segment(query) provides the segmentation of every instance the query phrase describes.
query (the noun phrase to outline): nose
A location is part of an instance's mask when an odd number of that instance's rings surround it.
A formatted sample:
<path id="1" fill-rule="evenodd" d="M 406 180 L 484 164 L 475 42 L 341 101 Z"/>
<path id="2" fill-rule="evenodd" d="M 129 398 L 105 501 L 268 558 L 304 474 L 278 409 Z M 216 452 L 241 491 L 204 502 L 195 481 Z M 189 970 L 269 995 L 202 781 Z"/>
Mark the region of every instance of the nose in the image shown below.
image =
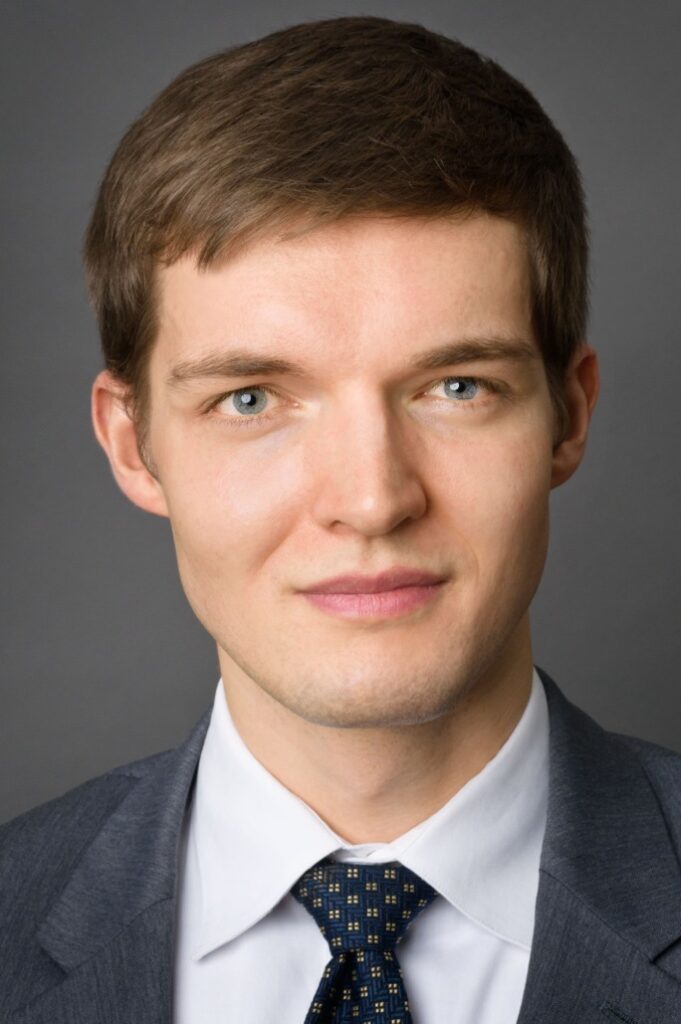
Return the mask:
<path id="1" fill-rule="evenodd" d="M 343 526 L 367 536 L 387 534 L 406 521 L 420 519 L 427 507 L 427 496 L 418 469 L 418 437 L 407 439 L 405 427 L 379 396 L 370 397 L 356 393 L 327 414 L 320 425 L 315 448 L 315 461 L 317 481 L 312 511 L 317 522 L 327 528 L 339 529 Z"/>

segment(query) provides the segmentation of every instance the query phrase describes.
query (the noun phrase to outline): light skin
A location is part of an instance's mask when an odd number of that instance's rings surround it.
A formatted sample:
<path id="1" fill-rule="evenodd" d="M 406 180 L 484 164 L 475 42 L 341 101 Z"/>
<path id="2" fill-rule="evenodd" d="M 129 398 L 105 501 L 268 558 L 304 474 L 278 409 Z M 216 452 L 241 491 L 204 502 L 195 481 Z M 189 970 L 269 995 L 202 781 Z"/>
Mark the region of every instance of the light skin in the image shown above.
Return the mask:
<path id="1" fill-rule="evenodd" d="M 103 370 L 92 385 L 92 421 L 119 487 L 135 505 L 170 520 L 181 580 L 191 608 L 215 640 L 225 693 L 235 727 L 254 756 L 349 843 L 389 842 L 438 810 L 495 755 L 517 724 L 529 697 L 533 664 L 529 610 L 548 552 L 549 494 L 573 475 L 583 456 L 599 385 L 597 354 L 584 342 L 571 360 L 565 383 L 570 429 L 558 445 L 546 375 L 531 324 L 529 276 L 522 230 L 509 220 L 478 213 L 467 218 L 407 219 L 349 217 L 290 240 L 264 239 L 200 272 L 192 254 L 159 271 L 159 328 L 150 360 L 151 410 L 146 461 L 141 458 L 121 385 Z M 299 590 L 341 573 L 374 574 L 396 565 L 426 569 L 446 577 L 429 602 L 399 616 L 345 617 L 318 609 Z M 246 353 L 298 363 L 303 375 L 274 369 L 259 374 L 180 377 L 189 365 L 207 357 Z M 494 352 L 449 351 L 440 365 L 414 366 L 431 349 L 495 340 Z"/>

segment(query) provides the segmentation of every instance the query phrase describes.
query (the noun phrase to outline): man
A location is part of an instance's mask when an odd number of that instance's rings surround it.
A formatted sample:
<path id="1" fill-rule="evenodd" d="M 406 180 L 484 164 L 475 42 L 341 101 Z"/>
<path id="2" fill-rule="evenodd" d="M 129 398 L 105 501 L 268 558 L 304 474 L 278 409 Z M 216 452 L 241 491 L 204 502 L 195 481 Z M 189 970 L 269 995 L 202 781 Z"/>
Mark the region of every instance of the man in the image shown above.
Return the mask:
<path id="1" fill-rule="evenodd" d="M 586 342 L 587 250 L 583 194 L 575 159 L 534 98 L 494 62 L 418 25 L 359 16 L 297 25 L 201 62 L 173 81 L 125 135 L 104 178 L 87 235 L 85 257 L 107 365 L 92 388 L 93 425 L 119 487 L 136 506 L 170 520 L 183 587 L 193 610 L 216 642 L 221 673 L 213 704 L 180 747 L 116 769 L 6 824 L 2 835 L 2 1019 L 16 1024 L 342 1022 L 497 1024 L 670 1024 L 681 1021 L 681 757 L 645 742 L 608 733 L 571 704 L 533 658 L 528 612 L 547 557 L 549 497 L 580 465 L 598 392 L 598 356 Z"/>

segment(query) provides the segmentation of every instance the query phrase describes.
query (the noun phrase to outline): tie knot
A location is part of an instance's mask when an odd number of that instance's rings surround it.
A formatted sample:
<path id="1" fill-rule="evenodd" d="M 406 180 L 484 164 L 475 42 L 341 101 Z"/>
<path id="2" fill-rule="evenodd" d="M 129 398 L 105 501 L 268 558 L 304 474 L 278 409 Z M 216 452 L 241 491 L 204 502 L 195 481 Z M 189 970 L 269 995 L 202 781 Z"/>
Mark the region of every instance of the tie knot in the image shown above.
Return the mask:
<path id="1" fill-rule="evenodd" d="M 354 864 L 334 861 L 327 857 L 305 872 L 291 889 L 292 894 L 316 920 L 334 956 L 351 950 L 390 951 L 400 940 L 410 923 L 439 893 L 414 872 L 395 861 L 379 864 Z"/>

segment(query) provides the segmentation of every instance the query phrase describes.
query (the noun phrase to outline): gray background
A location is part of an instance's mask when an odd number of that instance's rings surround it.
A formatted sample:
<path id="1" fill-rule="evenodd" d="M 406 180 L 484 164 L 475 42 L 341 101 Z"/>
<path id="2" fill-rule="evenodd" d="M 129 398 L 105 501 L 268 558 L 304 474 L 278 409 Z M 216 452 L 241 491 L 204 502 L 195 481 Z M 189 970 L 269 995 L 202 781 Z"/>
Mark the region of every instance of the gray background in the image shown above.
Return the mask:
<path id="1" fill-rule="evenodd" d="M 681 21 L 678 3 L 599 3 L 594 0 L 425 0 L 397 3 L 231 3 L 203 0 L 8 2 L 0 16 L 2 59 L 2 392 L 0 444 L 2 483 L 2 688 L 0 754 L 0 821 L 49 798 L 110 767 L 176 744 L 212 701 L 219 674 L 214 643 L 191 613 L 179 583 L 168 522 L 133 507 L 118 490 L 90 426 L 89 389 L 101 363 L 94 321 L 86 302 L 79 257 L 81 237 L 100 176 L 123 130 L 174 74 L 205 55 L 297 21 L 348 14 L 377 14 L 420 23 L 458 38 L 499 61 L 531 89 L 561 130 L 582 166 L 591 216 L 593 301 L 590 340 L 599 350 L 603 381 L 586 460 L 574 478 L 552 495 L 552 541 L 546 573 L 533 606 L 534 657 L 572 698 L 605 725 L 681 749 L 679 590 L 681 555 L 678 526 L 681 354 L 678 331 L 681 148 L 679 138 Z"/>

